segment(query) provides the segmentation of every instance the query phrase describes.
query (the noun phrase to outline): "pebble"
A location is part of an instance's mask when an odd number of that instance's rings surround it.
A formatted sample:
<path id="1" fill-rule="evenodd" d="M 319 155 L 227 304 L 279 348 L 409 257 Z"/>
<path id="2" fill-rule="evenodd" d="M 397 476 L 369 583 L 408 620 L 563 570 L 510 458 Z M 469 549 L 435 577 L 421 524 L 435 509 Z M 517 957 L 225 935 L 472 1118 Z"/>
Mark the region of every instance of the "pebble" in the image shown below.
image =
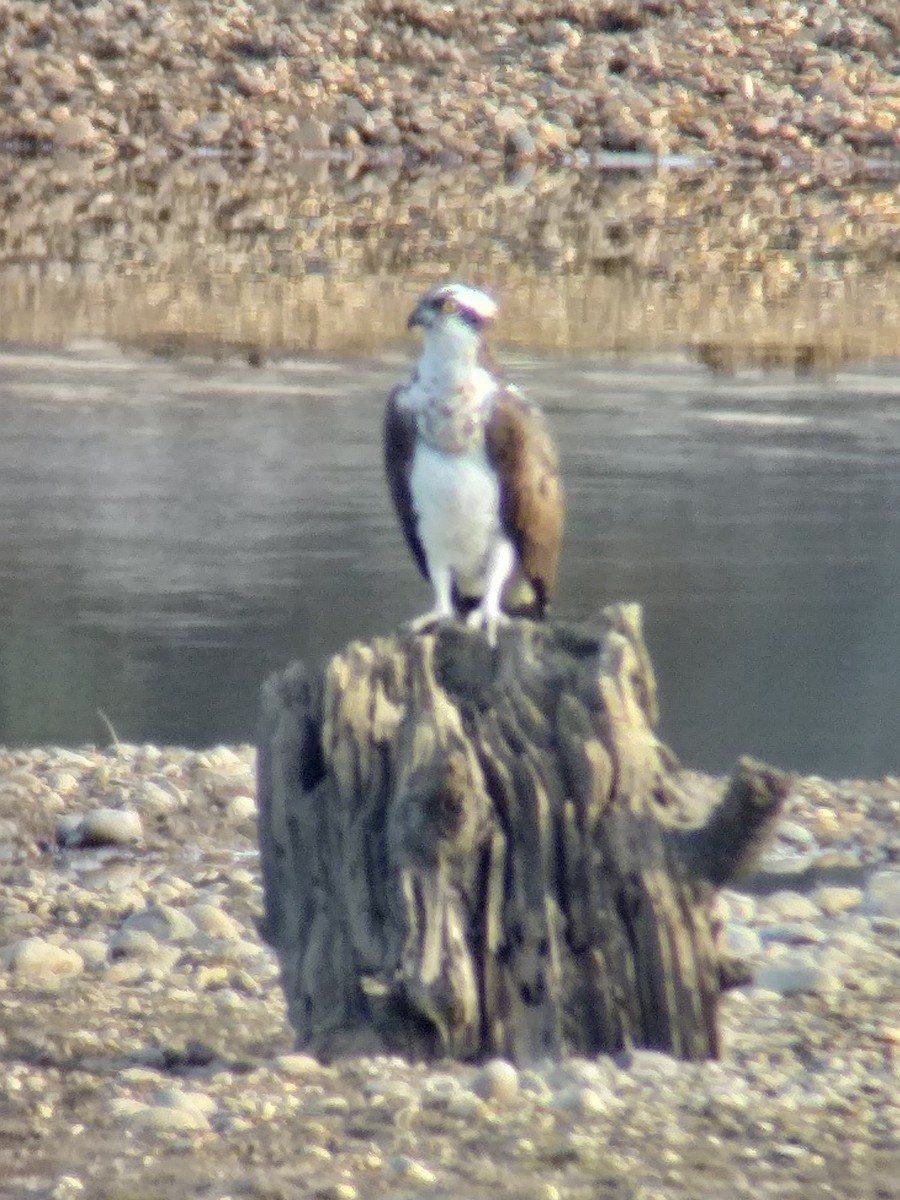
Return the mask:
<path id="1" fill-rule="evenodd" d="M 685 1067 L 681 1062 L 661 1052 L 641 1048 L 637 1048 L 631 1051 L 630 1058 L 626 1068 L 626 1074 L 632 1081 L 644 1084 L 659 1085 L 669 1078 L 680 1075 Z"/>
<path id="2" fill-rule="evenodd" d="M 185 911 L 186 916 L 191 920 L 196 928 L 206 934 L 230 942 L 238 942 L 243 940 L 244 929 L 237 921 L 216 905 L 206 903 L 189 906 Z M 258 946 L 250 946 L 249 951 L 255 956 L 258 952 Z"/>
<path id="3" fill-rule="evenodd" d="M 551 1105 L 555 1109 L 577 1113 L 582 1116 L 589 1116 L 610 1111 L 610 1109 L 620 1107 L 621 1102 L 610 1095 L 606 1095 L 594 1088 L 576 1086 L 558 1091 L 552 1098 Z"/>
<path id="4" fill-rule="evenodd" d="M 207 1115 L 196 1108 L 163 1104 L 150 1104 L 142 1106 L 131 1115 L 130 1122 L 133 1126 L 155 1133 L 173 1134 L 209 1132 L 211 1128 Z"/>
<path id="5" fill-rule="evenodd" d="M 122 928 L 109 939 L 109 957 L 114 960 L 124 958 L 136 959 L 145 962 L 150 962 L 156 959 L 160 951 L 160 941 L 144 928 L 132 926 Z"/>
<path id="6" fill-rule="evenodd" d="M 862 903 L 864 896 L 862 889 L 857 887 L 845 887 L 829 886 L 817 888 L 813 895 L 812 900 L 827 917 L 835 917 L 856 908 Z"/>
<path id="7" fill-rule="evenodd" d="M 109 964 L 104 973 L 104 982 L 110 986 L 129 986 L 144 982 L 148 974 L 147 965 L 138 960 L 124 959 Z"/>
<path id="8" fill-rule="evenodd" d="M 28 937 L 3 951 L 7 966 L 21 984 L 36 986 L 68 976 L 80 975 L 84 967 L 83 961 L 76 951 L 52 943 L 40 937 Z"/>
<path id="9" fill-rule="evenodd" d="M 455 1076 L 443 1074 L 435 1074 L 423 1082 L 422 1089 L 422 1102 L 424 1106 L 436 1108 L 444 1107 L 462 1093 L 462 1086 L 460 1082 Z"/>
<path id="10" fill-rule="evenodd" d="M 831 972 L 817 966 L 801 962 L 784 961 L 769 964 L 760 969 L 755 978 L 756 987 L 785 996 L 791 996 L 802 993 L 822 993 L 834 990 L 840 986 L 840 980 Z"/>
<path id="11" fill-rule="evenodd" d="M 98 967 L 106 964 L 109 953 L 109 946 L 107 942 L 98 938 L 85 938 L 72 941 L 70 948 L 77 953 L 86 967 Z"/>
<path id="12" fill-rule="evenodd" d="M 488 1062 L 475 1076 L 472 1081 L 472 1090 L 482 1099 L 502 1104 L 508 1104 L 515 1100 L 519 1093 L 519 1073 L 514 1065 L 504 1059 L 495 1059 Z"/>
<path id="13" fill-rule="evenodd" d="M 322 1073 L 324 1067 L 317 1059 L 309 1055 L 300 1053 L 278 1055 L 274 1062 L 275 1068 L 280 1072 L 292 1078 L 303 1078 Z"/>
<path id="14" fill-rule="evenodd" d="M 768 897 L 762 908 L 763 912 L 773 920 L 785 922 L 800 922 L 820 917 L 820 909 L 812 899 L 793 891 L 778 891 Z"/>
<path id="15" fill-rule="evenodd" d="M 472 1092 L 462 1092 L 458 1094 L 449 1096 L 443 1106 L 448 1115 L 466 1121 L 477 1121 L 486 1120 L 490 1104 Z"/>
<path id="16" fill-rule="evenodd" d="M 355 1186 L 346 1182 L 339 1182 L 337 1183 L 329 1184 L 315 1190 L 314 1195 L 318 1200 L 357 1200 L 359 1193 Z"/>
<path id="17" fill-rule="evenodd" d="M 59 1177 L 53 1185 L 49 1193 L 50 1200 L 65 1200 L 83 1195 L 85 1190 L 84 1182 L 78 1176 L 64 1175 Z"/>
<path id="18" fill-rule="evenodd" d="M 255 820 L 257 816 L 257 805 L 254 797 L 242 794 L 231 798 L 228 804 L 228 815 L 234 821 L 239 822 Z"/>
<path id="19" fill-rule="evenodd" d="M 866 905 L 870 911 L 885 916 L 900 919 L 900 870 L 892 869 L 877 871 L 870 879 L 866 895 Z"/>
<path id="20" fill-rule="evenodd" d="M 123 923 L 122 932 L 140 931 L 149 933 L 159 941 L 189 942 L 195 937 L 197 930 L 193 921 L 183 911 L 161 903 L 129 916 Z"/>
<path id="21" fill-rule="evenodd" d="M 759 932 L 759 940 L 763 943 L 775 941 L 796 945 L 809 944 L 818 944 L 826 940 L 827 936 L 823 930 L 811 922 L 789 921 L 791 922 L 778 922 L 762 927 Z"/>
<path id="22" fill-rule="evenodd" d="M 174 813 L 182 809 L 185 804 L 185 795 L 172 786 L 164 787 L 152 781 L 145 781 L 135 795 L 135 802 L 141 810 L 151 815 L 162 815 Z"/>
<path id="23" fill-rule="evenodd" d="M 187 1092 L 177 1087 L 169 1087 L 161 1090 L 153 1100 L 158 1105 L 199 1113 L 207 1118 L 217 1111 L 217 1103 L 212 1097 L 202 1092 L 191 1091 Z"/>
<path id="24" fill-rule="evenodd" d="M 417 1161 L 405 1155 L 397 1155 L 390 1160 L 389 1165 L 392 1172 L 404 1180 L 411 1183 L 432 1184 L 437 1181 L 437 1175 L 432 1171 Z"/>
<path id="25" fill-rule="evenodd" d="M 95 146 L 98 140 L 98 134 L 93 122 L 86 114 L 72 115 L 67 114 L 57 121 L 53 130 L 53 139 L 56 146 L 60 149 L 66 149 L 89 150 Z"/>
<path id="26" fill-rule="evenodd" d="M 128 809 L 99 808 L 84 814 L 73 826 L 72 815 L 68 814 L 58 822 L 58 834 L 62 834 L 61 840 L 70 847 L 83 847 L 108 845 L 127 846 L 140 844 L 143 839 L 142 823 L 138 813 Z"/>
<path id="27" fill-rule="evenodd" d="M 739 958 L 752 958 L 759 954 L 762 945 L 761 936 L 755 930 L 734 924 L 729 924 L 724 931 L 723 946 L 726 952 Z"/>
<path id="28" fill-rule="evenodd" d="M 372 1099 L 407 1102 L 417 1098 L 417 1090 L 415 1086 L 406 1080 L 376 1076 L 366 1081 L 363 1087 L 363 1094 L 368 1098 Z"/>

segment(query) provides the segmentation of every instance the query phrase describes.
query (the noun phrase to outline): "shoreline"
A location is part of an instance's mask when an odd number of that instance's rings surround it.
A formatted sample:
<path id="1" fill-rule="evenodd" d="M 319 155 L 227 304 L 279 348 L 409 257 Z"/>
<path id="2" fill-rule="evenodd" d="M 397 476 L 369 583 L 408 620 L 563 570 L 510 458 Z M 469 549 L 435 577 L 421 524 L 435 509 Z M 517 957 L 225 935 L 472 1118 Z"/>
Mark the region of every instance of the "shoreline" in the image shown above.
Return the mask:
<path id="1" fill-rule="evenodd" d="M 62 346 L 74 340 L 99 338 L 178 353 L 197 344 L 246 347 L 249 357 L 302 352 L 368 354 L 395 343 L 413 297 L 442 276 L 474 278 L 502 296 L 501 341 L 524 349 L 623 354 L 687 349 L 714 365 L 766 362 L 825 372 L 846 359 L 900 355 L 900 329 L 893 317 L 900 306 L 900 237 L 894 188 L 861 179 L 838 188 L 811 187 L 803 176 L 642 173 L 605 179 L 541 170 L 520 186 L 472 168 L 416 176 L 268 173 L 256 166 L 237 179 L 216 163 L 156 170 L 120 163 L 98 169 L 70 159 L 34 160 L 0 182 L 0 201 L 7 215 L 7 240 L 0 250 L 0 320 L 7 343 Z"/>

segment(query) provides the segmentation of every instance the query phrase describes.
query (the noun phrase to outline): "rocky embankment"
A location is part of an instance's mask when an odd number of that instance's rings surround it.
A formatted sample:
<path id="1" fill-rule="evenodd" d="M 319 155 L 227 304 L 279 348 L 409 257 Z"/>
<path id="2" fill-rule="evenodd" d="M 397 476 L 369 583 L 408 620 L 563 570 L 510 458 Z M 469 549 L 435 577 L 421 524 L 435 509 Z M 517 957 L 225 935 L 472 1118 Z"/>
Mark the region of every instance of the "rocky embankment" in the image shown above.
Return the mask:
<path id="1" fill-rule="evenodd" d="M 292 1049 L 274 959 L 255 934 L 260 902 L 250 747 L 192 751 L 123 746 L 112 749 L 0 751 L 0 1136 L 4 1163 L 0 1197 L 110 1200 L 196 1195 L 225 1197 L 514 1197 L 518 1200 L 744 1197 L 892 1197 L 900 1155 L 900 1027 L 896 1002 L 900 989 L 900 784 L 798 780 L 765 872 L 749 891 L 723 893 L 724 938 L 753 967 L 754 981 L 727 994 L 722 1005 L 722 1062 L 686 1065 L 645 1050 L 614 1060 L 417 1066 L 388 1058 L 358 1058 L 324 1065 Z M 713 795 L 720 782 L 694 775 L 685 780 L 699 799 Z"/>
<path id="2" fill-rule="evenodd" d="M 810 5 L 770 0 L 754 5 L 716 0 L 587 0 L 490 2 L 471 7 L 424 0 L 353 0 L 330 4 L 180 0 L 161 5 L 145 0 L 65 0 L 51 5 L 32 0 L 11 0 L 0 13 L 0 140 L 26 148 L 76 149 L 100 161 L 142 156 L 163 160 L 195 150 L 261 151 L 286 160 L 305 150 L 368 150 L 451 163 L 509 153 L 578 163 L 601 151 L 641 151 L 653 154 L 708 154 L 720 160 L 780 161 L 782 155 L 896 156 L 900 143 L 900 89 L 896 80 L 900 14 L 893 0 L 826 0 Z"/>

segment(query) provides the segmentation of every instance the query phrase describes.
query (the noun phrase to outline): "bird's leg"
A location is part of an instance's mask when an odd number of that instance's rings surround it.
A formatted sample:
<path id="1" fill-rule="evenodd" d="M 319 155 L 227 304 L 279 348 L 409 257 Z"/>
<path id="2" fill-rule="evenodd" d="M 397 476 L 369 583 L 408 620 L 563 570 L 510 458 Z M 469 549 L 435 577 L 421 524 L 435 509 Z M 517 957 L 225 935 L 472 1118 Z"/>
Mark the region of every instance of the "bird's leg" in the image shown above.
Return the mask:
<path id="1" fill-rule="evenodd" d="M 452 598 L 452 574 L 449 567 L 434 567 L 429 563 L 429 575 L 434 591 L 434 607 L 426 613 L 410 622 L 409 627 L 413 633 L 419 633 L 424 631 L 435 624 L 453 619 L 455 615 Z"/>
<path id="2" fill-rule="evenodd" d="M 467 624 L 473 628 L 484 628 L 489 645 L 495 646 L 498 625 L 509 623 L 509 618 L 501 609 L 502 592 L 516 565 L 515 551 L 511 542 L 503 537 L 492 549 L 488 559 L 484 593 L 479 605 L 467 616 Z"/>

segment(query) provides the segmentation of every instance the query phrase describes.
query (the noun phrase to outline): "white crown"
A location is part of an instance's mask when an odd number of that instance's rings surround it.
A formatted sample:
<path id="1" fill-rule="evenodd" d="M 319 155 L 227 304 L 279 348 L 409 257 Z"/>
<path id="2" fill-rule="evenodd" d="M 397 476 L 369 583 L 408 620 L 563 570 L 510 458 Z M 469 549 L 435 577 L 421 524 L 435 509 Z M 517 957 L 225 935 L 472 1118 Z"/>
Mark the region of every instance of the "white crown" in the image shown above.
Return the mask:
<path id="1" fill-rule="evenodd" d="M 463 283 L 452 282 L 442 285 L 435 289 L 434 294 L 451 297 L 456 301 L 461 309 L 472 312 L 483 321 L 492 321 L 496 316 L 498 309 L 496 301 L 484 291 Z"/>

